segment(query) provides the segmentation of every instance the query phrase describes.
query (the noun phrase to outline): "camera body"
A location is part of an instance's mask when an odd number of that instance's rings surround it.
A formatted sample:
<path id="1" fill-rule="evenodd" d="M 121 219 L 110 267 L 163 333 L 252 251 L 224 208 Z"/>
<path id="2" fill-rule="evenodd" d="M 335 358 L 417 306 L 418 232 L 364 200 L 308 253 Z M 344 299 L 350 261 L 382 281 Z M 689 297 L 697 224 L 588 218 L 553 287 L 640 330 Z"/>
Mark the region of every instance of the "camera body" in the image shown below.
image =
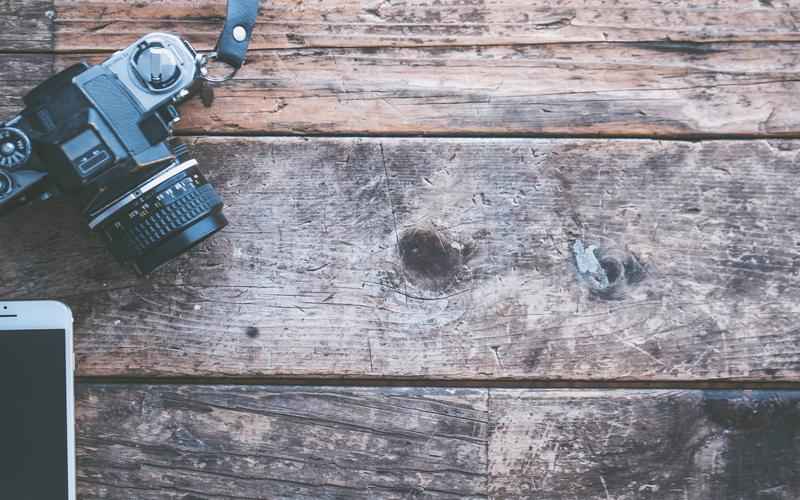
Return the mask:
<path id="1" fill-rule="evenodd" d="M 203 75 L 203 60 L 185 40 L 171 34 L 153 33 L 145 36 L 99 65 L 76 64 L 46 80 L 24 97 L 25 110 L 0 126 L 0 215 L 31 201 L 46 199 L 60 192 L 73 197 L 81 204 L 90 229 L 100 232 L 119 261 L 132 263 L 138 272 L 145 274 L 221 229 L 228 223 L 222 214 L 222 200 L 199 171 L 197 162 L 186 158 L 187 148 L 170 144 L 173 126 L 180 118 L 175 106 L 188 97 Z"/>

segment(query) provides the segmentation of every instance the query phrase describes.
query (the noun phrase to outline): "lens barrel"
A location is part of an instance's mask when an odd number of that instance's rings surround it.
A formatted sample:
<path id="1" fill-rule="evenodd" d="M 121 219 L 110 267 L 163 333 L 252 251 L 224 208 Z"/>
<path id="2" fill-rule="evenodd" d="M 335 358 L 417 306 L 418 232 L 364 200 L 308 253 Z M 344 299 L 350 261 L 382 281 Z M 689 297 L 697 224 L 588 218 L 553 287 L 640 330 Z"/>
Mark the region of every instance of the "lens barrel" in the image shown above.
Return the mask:
<path id="1" fill-rule="evenodd" d="M 200 171 L 194 159 L 166 168 L 138 187 L 96 213 L 89 223 L 90 227 L 103 235 L 115 257 L 124 262 L 131 262 L 139 274 L 147 274 L 166 262 L 187 251 L 227 225 L 227 221 L 222 213 L 222 200 Z"/>

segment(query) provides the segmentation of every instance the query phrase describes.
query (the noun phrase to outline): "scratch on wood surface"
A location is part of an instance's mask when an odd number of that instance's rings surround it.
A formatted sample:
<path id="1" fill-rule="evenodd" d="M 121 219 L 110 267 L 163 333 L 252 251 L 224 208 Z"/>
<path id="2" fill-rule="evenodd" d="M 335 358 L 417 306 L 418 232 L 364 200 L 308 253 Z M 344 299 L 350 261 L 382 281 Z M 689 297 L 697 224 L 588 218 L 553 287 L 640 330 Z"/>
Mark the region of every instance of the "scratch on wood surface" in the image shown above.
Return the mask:
<path id="1" fill-rule="evenodd" d="M 611 497 L 604 477 L 600 475 L 600 478 L 603 488 L 605 494 L 606 500 L 611 500 Z"/>
<path id="2" fill-rule="evenodd" d="M 392 192 L 390 187 L 389 172 L 384 151 L 383 142 L 379 143 L 379 147 L 384 174 L 386 193 L 387 198 L 391 212 L 396 242 L 396 251 L 399 256 L 401 253 L 400 240 L 397 217 L 392 199 Z M 407 300 L 408 294 L 406 286 L 405 270 L 405 266 L 401 258 L 401 271 L 403 286 L 403 292 Z"/>
<path id="3" fill-rule="evenodd" d="M 503 369 L 503 363 L 499 353 L 500 346 L 490 346 L 490 348 L 494 354 L 495 360 L 498 366 L 502 371 Z"/>
<path id="4" fill-rule="evenodd" d="M 625 339 L 618 335 L 619 334 L 614 334 L 614 338 L 615 338 L 621 343 L 639 352 L 647 357 L 657 364 L 663 366 L 667 366 L 664 362 L 651 354 L 637 345 L 633 342 Z"/>
<path id="5" fill-rule="evenodd" d="M 367 343 L 369 358 L 370 369 L 370 373 L 374 373 L 373 353 L 372 346 L 372 342 L 371 338 L 367 338 Z"/>

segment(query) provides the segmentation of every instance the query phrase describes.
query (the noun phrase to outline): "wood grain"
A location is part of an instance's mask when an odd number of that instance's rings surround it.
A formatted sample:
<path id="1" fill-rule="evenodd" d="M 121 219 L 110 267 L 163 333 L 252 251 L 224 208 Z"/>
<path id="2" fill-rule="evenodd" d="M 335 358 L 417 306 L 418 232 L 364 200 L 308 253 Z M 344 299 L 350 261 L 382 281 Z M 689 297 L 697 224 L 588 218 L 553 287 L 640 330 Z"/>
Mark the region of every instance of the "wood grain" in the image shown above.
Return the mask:
<path id="1" fill-rule="evenodd" d="M 53 0 L 3 0 L 0 4 L 0 53 L 17 52 L 39 52 L 50 51 L 54 50 L 53 21 L 56 15 Z M 6 72 L 11 72 L 7 66 L 0 70 L 0 75 L 6 76 Z"/>
<path id="2" fill-rule="evenodd" d="M 689 3 L 658 0 L 644 2 L 633 0 L 567 0 L 534 4 L 520 0 L 442 1 L 341 0 L 321 2 L 289 0 L 274 0 L 264 5 L 254 36 L 252 48 L 431 46 L 483 45 L 637 41 L 800 41 L 797 22 L 800 12 L 795 1 L 777 1 L 702 0 Z M 179 0 L 140 2 L 117 0 L 57 0 L 55 25 L 58 37 L 57 49 L 63 51 L 126 46 L 148 31 L 180 32 L 199 48 L 209 49 L 213 47 L 225 14 L 225 0 Z"/>
<path id="3" fill-rule="evenodd" d="M 51 52 L 53 48 L 52 20 L 54 13 L 52 1 L 36 0 L 4 0 L 0 5 L 0 122 L 21 111 L 23 96 L 38 83 L 50 76 L 53 70 L 54 57 Z"/>
<path id="4" fill-rule="evenodd" d="M 750 500 L 757 499 L 788 500 L 800 497 L 800 477 L 796 474 L 800 460 L 800 392 L 600 391 L 513 391 L 492 389 L 490 408 L 492 435 L 490 442 L 490 497 L 495 500 L 527 499 L 548 500 L 644 500 Z"/>
<path id="5" fill-rule="evenodd" d="M 191 138 L 192 149 L 225 200 L 230 226 L 220 235 L 146 279 L 138 279 L 112 260 L 100 241 L 87 235 L 75 212 L 62 202 L 29 207 L 0 222 L 0 234 L 16 235 L 0 247 L 0 296 L 5 298 L 62 297 L 75 309 L 79 374 L 86 376 L 275 376 L 586 380 L 797 380 L 800 375 L 800 332 L 797 328 L 800 241 L 796 160 L 800 141 L 713 141 L 692 143 L 639 140 L 324 139 Z"/>
<path id="6" fill-rule="evenodd" d="M 148 278 L 138 279 L 112 259 L 65 199 L 25 208 L 0 223 L 0 298 L 63 298 L 76 312 L 78 375 L 96 377 L 305 377 L 410 380 L 506 381 L 800 381 L 800 228 L 796 166 L 800 141 L 780 140 L 690 142 L 626 140 L 185 137 L 224 198 L 231 225 L 220 235 Z M 195 499 L 248 498 L 303 499 L 788 500 L 800 497 L 800 392 L 287 387 L 276 386 L 80 384 L 77 393 L 79 498 Z M 537 135 L 677 138 L 798 137 L 798 8 L 794 1 L 703 1 L 565 0 L 540 6 L 514 0 L 307 1 L 275 0 L 261 14 L 248 63 L 234 81 L 217 89 L 214 107 L 185 106 L 181 134 L 263 134 L 501 136 Z M 5 0 L 0 13 L 0 118 L 18 112 L 24 93 L 56 70 L 84 58 L 96 63 L 149 31 L 170 31 L 184 35 L 201 50 L 211 49 L 223 20 L 224 0 L 55 0 Z"/>
<path id="7" fill-rule="evenodd" d="M 512 0 L 482 4 L 368 4 L 340 2 L 318 6 L 281 1 L 266 9 L 249 61 L 236 80 L 218 88 L 216 106 L 207 110 L 198 101 L 188 106 L 182 128 L 184 133 L 521 135 L 530 134 L 697 137 L 702 135 L 795 136 L 798 132 L 796 96 L 798 92 L 796 10 L 789 4 L 754 5 L 719 1 L 687 7 L 658 3 L 615 2 L 611 5 L 572 1 L 546 8 L 523 8 Z M 8 26 L 0 51 L 49 50 L 61 51 L 56 67 L 61 68 L 87 56 L 86 52 L 103 52 L 89 59 L 98 62 L 150 30 L 162 30 L 182 33 L 201 48 L 210 48 L 224 13 L 224 1 L 191 2 L 184 0 L 144 4 L 107 0 L 100 2 L 14 3 L 0 21 Z M 15 71 L 16 78 L 31 87 L 41 80 Z"/>
<path id="8" fill-rule="evenodd" d="M 326 389 L 278 387 L 184 386 L 80 386 L 77 395 L 78 486 L 81 499 L 219 499 L 241 498 L 314 500 L 339 499 L 486 499 L 488 420 L 485 391 L 436 389 Z"/>
<path id="9" fill-rule="evenodd" d="M 168 498 L 353 499 L 428 499 L 659 500 L 790 500 L 800 495 L 800 480 L 795 472 L 800 461 L 800 392 L 668 391 L 346 388 L 243 386 L 176 386 L 80 385 L 77 393 L 79 498 L 117 498 L 158 499 Z"/>
<path id="10" fill-rule="evenodd" d="M 5 69 L 0 70 L 0 122 L 20 112 L 23 106 L 22 97 L 39 82 L 50 76 L 53 65 L 53 56 L 49 54 L 8 54 L 0 53 L 0 66 Z"/>
<path id="11" fill-rule="evenodd" d="M 504 47 L 299 49 L 253 52 L 235 79 L 216 88 L 214 105 L 207 109 L 196 99 L 183 107 L 182 133 L 285 134 L 358 134 L 517 135 L 532 134 L 696 137 L 705 135 L 782 136 L 800 132 L 799 82 L 797 45 L 789 43 L 749 43 L 696 45 L 672 42 L 646 42 L 629 44 L 566 44 Z M 79 54 L 58 55 L 57 67 L 62 68 L 84 58 Z M 100 63 L 108 54 L 93 56 L 90 60 Z"/>

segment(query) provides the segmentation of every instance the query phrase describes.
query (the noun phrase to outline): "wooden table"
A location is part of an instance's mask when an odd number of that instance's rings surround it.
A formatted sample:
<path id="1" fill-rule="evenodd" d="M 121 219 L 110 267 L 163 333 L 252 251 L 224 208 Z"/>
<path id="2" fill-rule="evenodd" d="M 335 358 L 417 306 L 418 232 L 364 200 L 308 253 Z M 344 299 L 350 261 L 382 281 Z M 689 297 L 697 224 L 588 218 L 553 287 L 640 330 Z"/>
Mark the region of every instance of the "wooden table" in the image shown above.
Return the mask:
<path id="1" fill-rule="evenodd" d="M 76 322 L 79 498 L 150 499 L 566 499 L 783 500 L 800 498 L 800 391 L 800 279 L 800 27 L 800 4 L 790 0 L 565 0 L 534 3 L 517 0 L 273 0 L 262 12 L 247 65 L 230 84 L 218 88 L 213 108 L 186 104 L 179 132 L 223 196 L 230 225 L 223 233 L 145 279 L 119 266 L 64 200 L 24 209 L 0 222 L 0 297 L 58 298 L 73 306 Z M 22 94 L 48 75 L 80 59 L 100 61 L 148 31 L 180 32 L 201 50 L 211 48 L 224 14 L 224 0 L 4 0 L 0 16 L 0 116 L 18 111 Z"/>

